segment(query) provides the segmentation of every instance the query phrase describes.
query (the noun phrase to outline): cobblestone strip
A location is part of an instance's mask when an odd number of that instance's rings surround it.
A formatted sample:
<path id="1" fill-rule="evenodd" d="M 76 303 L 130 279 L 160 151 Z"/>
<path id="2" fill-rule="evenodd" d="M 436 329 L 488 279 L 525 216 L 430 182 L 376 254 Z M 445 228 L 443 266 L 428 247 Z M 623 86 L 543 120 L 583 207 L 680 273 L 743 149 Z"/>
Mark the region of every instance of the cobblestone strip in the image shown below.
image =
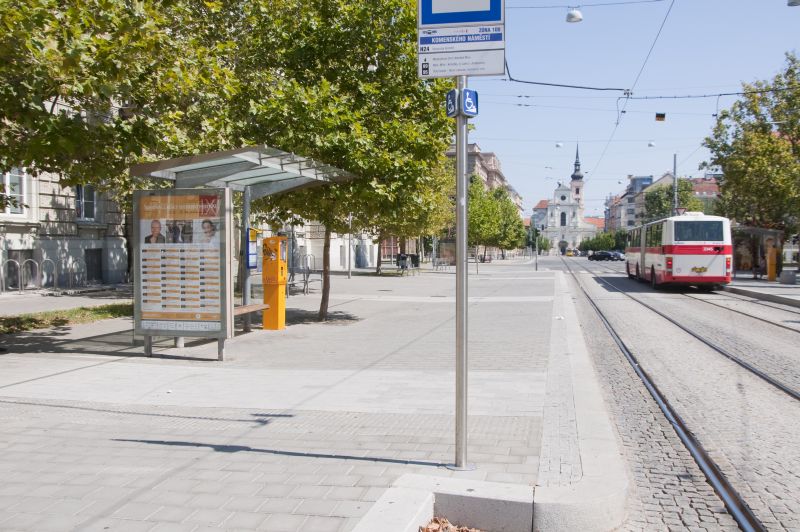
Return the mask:
<path id="1" fill-rule="evenodd" d="M 581 295 L 578 299 L 578 311 L 584 334 L 616 428 L 626 454 L 633 484 L 629 501 L 629 517 L 623 529 L 632 531 L 675 530 L 739 530 L 737 526 L 672 428 L 627 361 L 607 333 L 593 310 Z"/>
<path id="2" fill-rule="evenodd" d="M 554 308 L 550 339 L 549 362 L 547 372 L 546 390 L 543 408 L 542 440 L 539 470 L 537 486 L 561 486 L 571 484 L 581 479 L 582 473 L 574 399 L 574 394 L 569 357 L 566 351 L 566 326 L 561 297 L 567 286 L 563 276 L 559 273 L 555 286 Z"/>

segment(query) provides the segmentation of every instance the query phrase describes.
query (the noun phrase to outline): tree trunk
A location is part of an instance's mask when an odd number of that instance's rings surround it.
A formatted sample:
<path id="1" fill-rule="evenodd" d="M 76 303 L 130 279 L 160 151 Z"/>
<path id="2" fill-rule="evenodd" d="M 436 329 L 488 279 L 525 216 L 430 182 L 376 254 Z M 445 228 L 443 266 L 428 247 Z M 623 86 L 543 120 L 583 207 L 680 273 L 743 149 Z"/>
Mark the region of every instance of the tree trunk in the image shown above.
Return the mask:
<path id="1" fill-rule="evenodd" d="M 127 255 L 126 282 L 134 282 L 134 259 L 133 236 L 133 218 L 131 214 L 124 214 L 124 228 L 125 246 Z M 57 272 L 54 272 L 54 279 L 56 276 Z"/>
<path id="2" fill-rule="evenodd" d="M 381 255 L 382 255 L 381 251 L 382 251 L 381 245 L 383 240 L 383 235 L 379 233 L 378 238 L 376 266 L 376 275 L 382 275 L 382 259 Z"/>
<path id="3" fill-rule="evenodd" d="M 407 251 L 407 241 L 406 237 L 401 237 L 399 240 L 399 253 L 404 255 Z"/>
<path id="4" fill-rule="evenodd" d="M 325 321 L 327 318 L 327 314 L 329 302 L 330 286 L 330 250 L 331 230 L 326 226 L 325 231 L 323 253 L 322 289 L 322 297 L 318 317 L 320 321 Z"/>

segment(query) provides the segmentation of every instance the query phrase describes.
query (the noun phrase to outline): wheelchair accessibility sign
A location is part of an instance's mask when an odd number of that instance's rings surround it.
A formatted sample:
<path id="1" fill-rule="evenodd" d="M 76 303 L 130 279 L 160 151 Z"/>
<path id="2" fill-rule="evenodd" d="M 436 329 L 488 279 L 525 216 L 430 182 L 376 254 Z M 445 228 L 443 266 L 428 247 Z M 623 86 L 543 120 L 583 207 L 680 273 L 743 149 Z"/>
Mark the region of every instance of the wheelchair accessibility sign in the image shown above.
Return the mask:
<path id="1" fill-rule="evenodd" d="M 452 118 L 458 115 L 458 89 L 452 89 L 447 93 L 446 100 L 446 113 L 448 117 Z"/>
<path id="2" fill-rule="evenodd" d="M 474 117 L 478 115 L 478 94 L 476 91 L 469 89 L 463 89 L 461 96 L 461 111 L 464 116 L 470 117 Z"/>
<path id="3" fill-rule="evenodd" d="M 469 89 L 464 89 L 459 93 L 459 89 L 453 89 L 447 93 L 446 100 L 446 112 L 447 116 L 453 118 L 459 115 L 469 117 L 474 117 L 478 115 L 478 95 L 477 91 Z"/>

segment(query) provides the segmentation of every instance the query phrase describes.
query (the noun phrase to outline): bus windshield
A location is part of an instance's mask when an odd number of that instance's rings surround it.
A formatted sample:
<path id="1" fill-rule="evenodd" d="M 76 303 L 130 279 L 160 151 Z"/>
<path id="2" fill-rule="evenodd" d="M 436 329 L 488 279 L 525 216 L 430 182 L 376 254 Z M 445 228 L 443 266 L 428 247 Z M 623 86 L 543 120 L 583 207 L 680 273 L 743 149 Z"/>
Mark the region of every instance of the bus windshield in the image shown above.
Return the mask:
<path id="1" fill-rule="evenodd" d="M 675 221 L 675 241 L 682 241 L 711 242 L 720 242 L 724 240 L 723 233 L 723 225 L 722 221 Z"/>

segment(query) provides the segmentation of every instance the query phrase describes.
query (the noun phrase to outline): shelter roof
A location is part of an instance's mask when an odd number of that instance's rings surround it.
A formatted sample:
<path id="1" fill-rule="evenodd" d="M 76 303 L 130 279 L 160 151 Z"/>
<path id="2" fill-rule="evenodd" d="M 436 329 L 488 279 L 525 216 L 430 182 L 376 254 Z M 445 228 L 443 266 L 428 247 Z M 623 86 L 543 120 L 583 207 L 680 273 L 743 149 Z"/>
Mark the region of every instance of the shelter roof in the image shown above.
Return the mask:
<path id="1" fill-rule="evenodd" d="M 243 192 L 245 187 L 250 187 L 251 197 L 255 199 L 263 196 L 277 194 L 326 183 L 347 181 L 356 178 L 353 174 L 307 157 L 303 157 L 263 145 L 259 145 L 134 165 L 130 169 L 131 175 L 139 177 L 150 177 L 175 181 L 175 188 L 193 188 L 201 186 L 224 187 Z"/>

